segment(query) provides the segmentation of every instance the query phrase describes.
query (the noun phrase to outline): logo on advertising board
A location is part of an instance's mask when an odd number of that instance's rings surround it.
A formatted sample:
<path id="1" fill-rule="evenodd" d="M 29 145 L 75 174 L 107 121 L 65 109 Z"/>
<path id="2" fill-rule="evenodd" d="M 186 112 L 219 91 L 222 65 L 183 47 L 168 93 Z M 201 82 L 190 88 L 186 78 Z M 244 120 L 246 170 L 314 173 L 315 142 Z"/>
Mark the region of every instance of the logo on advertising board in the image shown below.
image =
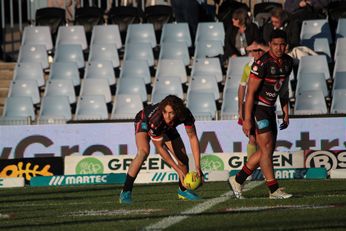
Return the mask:
<path id="1" fill-rule="evenodd" d="M 100 174 L 104 173 L 104 168 L 103 164 L 99 159 L 92 157 L 87 157 L 89 158 L 84 158 L 76 164 L 76 174 Z"/>
<path id="2" fill-rule="evenodd" d="M 63 172 L 63 159 L 60 157 L 47 157 L 45 158 L 32 158 L 14 159 L 4 160 L 0 161 L 0 177 L 4 178 L 9 177 L 24 177 L 27 184 L 33 177 L 38 176 L 46 176 L 61 175 Z"/>
<path id="3" fill-rule="evenodd" d="M 66 175 L 47 177 L 35 177 L 31 180 L 30 185 L 33 186 L 59 186 L 74 185 L 107 184 L 122 184 L 125 180 L 126 174 L 121 173 L 123 174 L 100 174 L 78 175 Z"/>
<path id="4" fill-rule="evenodd" d="M 337 169 L 346 169 L 346 152 L 345 150 L 339 151 L 314 151 L 308 150 L 310 151 L 305 151 L 305 166 L 308 168 L 318 168 L 323 167 L 329 172 L 330 170 Z"/>
<path id="5" fill-rule="evenodd" d="M 202 171 L 209 171 L 224 170 L 224 163 L 222 159 L 216 155 L 203 155 L 201 159 L 201 165 Z"/>
<path id="6" fill-rule="evenodd" d="M 173 172 L 155 172 L 153 176 L 151 180 L 153 181 L 151 182 L 177 182 L 178 180 L 178 174 Z"/>

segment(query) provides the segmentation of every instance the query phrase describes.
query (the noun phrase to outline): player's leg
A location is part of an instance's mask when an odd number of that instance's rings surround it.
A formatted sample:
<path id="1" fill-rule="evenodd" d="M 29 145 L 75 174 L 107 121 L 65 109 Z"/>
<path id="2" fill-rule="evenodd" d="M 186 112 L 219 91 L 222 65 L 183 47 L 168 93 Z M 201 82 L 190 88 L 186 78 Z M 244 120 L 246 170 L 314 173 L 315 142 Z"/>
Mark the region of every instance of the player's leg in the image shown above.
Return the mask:
<path id="1" fill-rule="evenodd" d="M 185 146 L 180 136 L 174 136 L 169 140 L 165 142 L 165 143 L 171 154 L 177 161 L 179 168 L 186 174 L 189 170 L 189 159 L 186 152 Z M 186 200 L 197 200 L 201 198 L 195 193 L 191 191 L 186 189 L 183 184 L 179 180 L 178 198 Z"/>
<path id="2" fill-rule="evenodd" d="M 125 182 L 119 199 L 120 203 L 124 203 L 127 204 L 132 202 L 131 194 L 132 192 L 133 185 L 138 173 L 140 170 L 141 166 L 148 156 L 150 151 L 149 138 L 147 133 L 145 132 L 139 132 L 135 135 L 137 150 L 137 155 L 132 161 L 129 167 L 129 169 L 127 173 Z"/>
<path id="3" fill-rule="evenodd" d="M 255 153 L 257 149 L 257 147 L 256 140 L 254 135 L 250 135 L 249 137 L 249 141 L 247 145 L 247 158 L 249 159 L 251 155 Z"/>

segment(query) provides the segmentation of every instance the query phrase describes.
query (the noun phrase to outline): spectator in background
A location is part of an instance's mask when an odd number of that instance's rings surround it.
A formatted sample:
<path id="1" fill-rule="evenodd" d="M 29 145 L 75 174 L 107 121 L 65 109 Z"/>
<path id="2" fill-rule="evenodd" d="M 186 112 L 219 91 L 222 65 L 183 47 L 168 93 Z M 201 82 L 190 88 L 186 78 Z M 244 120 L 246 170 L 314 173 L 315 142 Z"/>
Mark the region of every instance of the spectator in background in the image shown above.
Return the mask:
<path id="1" fill-rule="evenodd" d="M 172 7 L 175 18 L 177 22 L 187 22 L 189 26 L 192 41 L 196 40 L 195 39 L 198 24 L 199 20 L 199 3 L 195 0 L 171 0 Z"/>
<path id="2" fill-rule="evenodd" d="M 74 5 L 73 4 L 73 0 L 67 0 L 65 4 L 65 0 L 48 0 L 47 5 L 49 7 L 54 7 L 61 8 L 65 9 L 66 7 L 66 19 L 69 21 L 73 21 L 73 10 Z M 76 0 L 75 3 L 75 7 L 80 7 L 80 0 Z"/>
<path id="3" fill-rule="evenodd" d="M 284 4 L 284 9 L 288 12 L 293 14 L 297 12 L 297 10 L 300 10 L 305 9 L 310 6 L 314 8 L 317 12 L 320 12 L 327 7 L 330 1 L 331 0 L 286 0 Z"/>
<path id="4" fill-rule="evenodd" d="M 289 13 L 281 8 L 274 8 L 271 12 L 271 16 L 270 21 L 264 24 L 263 29 L 263 39 L 265 43 L 265 44 L 269 44 L 270 36 L 273 30 L 278 29 L 285 31 L 287 35 L 288 39 L 288 43 L 290 50 L 294 47 L 299 45 L 300 41 L 300 25 L 297 24 L 293 21 L 289 21 Z"/>
<path id="5" fill-rule="evenodd" d="M 247 11 L 243 8 L 239 8 L 233 12 L 232 19 L 232 25 L 228 27 L 226 31 L 225 40 L 225 60 L 230 57 L 235 56 L 246 56 L 247 54 L 246 47 L 251 44 L 255 41 L 260 41 L 260 33 L 259 29 L 256 24 L 252 23 Z"/>

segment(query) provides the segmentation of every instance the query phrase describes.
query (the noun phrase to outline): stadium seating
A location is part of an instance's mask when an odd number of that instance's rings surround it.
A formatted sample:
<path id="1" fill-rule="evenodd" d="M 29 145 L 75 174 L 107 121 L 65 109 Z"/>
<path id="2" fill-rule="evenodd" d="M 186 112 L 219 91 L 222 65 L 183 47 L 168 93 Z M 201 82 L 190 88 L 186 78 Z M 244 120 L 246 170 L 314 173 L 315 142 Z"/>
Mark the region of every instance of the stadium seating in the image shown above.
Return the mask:
<path id="1" fill-rule="evenodd" d="M 133 43 L 146 43 L 150 44 L 151 48 L 157 47 L 157 43 L 154 29 L 153 24 L 146 23 L 144 24 L 131 24 L 128 26 L 125 45 L 126 44 Z"/>
<path id="2" fill-rule="evenodd" d="M 181 79 L 173 76 L 162 76 L 159 78 L 157 78 L 154 84 L 152 93 L 152 97 L 151 101 L 153 105 L 159 102 L 167 96 L 170 95 L 175 95 L 183 99 L 184 99 L 184 97 Z"/>
<path id="3" fill-rule="evenodd" d="M 151 83 L 151 77 L 150 70 L 148 64 L 145 60 L 125 60 L 122 65 L 120 73 L 120 78 L 134 77 L 135 78 L 141 78 L 144 80 L 145 84 L 147 84 Z"/>
<path id="4" fill-rule="evenodd" d="M 195 45 L 198 44 L 199 41 L 204 41 L 208 40 L 213 41 L 219 41 L 224 45 L 225 32 L 224 28 L 223 23 L 219 22 L 201 22 L 198 24 L 195 41 Z"/>
<path id="5" fill-rule="evenodd" d="M 301 29 L 300 38 L 300 40 L 301 44 L 313 49 L 313 45 L 314 39 L 319 38 L 327 38 L 329 44 L 333 43 L 330 27 L 327 19 L 315 19 L 311 20 L 307 20 L 303 21 Z"/>
<path id="6" fill-rule="evenodd" d="M 108 111 L 105 99 L 103 95 L 84 95 L 80 97 L 79 98 L 76 111 L 75 120 L 107 120 L 109 116 L 108 115 Z"/>
<path id="7" fill-rule="evenodd" d="M 77 44 L 81 45 L 82 49 L 85 50 L 89 47 L 88 46 L 84 27 L 80 25 L 76 25 L 72 26 L 61 26 L 59 27 L 56 41 L 56 46 L 62 44 Z"/>
<path id="8" fill-rule="evenodd" d="M 294 108 L 294 115 L 324 115 L 328 113 L 328 111 L 324 96 L 322 91 L 320 90 L 313 90 L 311 91 L 306 91 L 302 92 L 296 96 L 296 100 Z"/>
<path id="9" fill-rule="evenodd" d="M 319 54 L 326 55 L 328 63 L 330 63 L 332 61 L 331 57 L 331 53 L 329 44 L 327 38 L 317 38 L 314 40 L 314 44 L 313 47 L 315 52 Z"/>
<path id="10" fill-rule="evenodd" d="M 228 120 L 237 119 L 238 117 L 238 90 L 235 88 L 225 88 L 223 95 L 224 97 L 222 103 L 220 115 L 222 120 Z"/>
<path id="11" fill-rule="evenodd" d="M 54 63 L 55 62 L 71 62 L 76 64 L 79 69 L 85 67 L 85 63 L 84 58 L 82 47 L 80 44 L 61 44 L 55 47 Z"/>
<path id="12" fill-rule="evenodd" d="M 333 87 L 333 91 L 336 89 L 346 89 L 346 56 L 338 56 L 335 63 L 333 74 L 333 80 L 334 78 Z"/>
<path id="13" fill-rule="evenodd" d="M 331 108 L 330 112 L 333 114 L 344 113 L 346 113 L 346 89 L 335 89 L 333 92 L 333 96 Z"/>
<path id="14" fill-rule="evenodd" d="M 22 45 L 44 45 L 47 51 L 49 51 L 53 49 L 53 45 L 52 38 L 49 26 L 26 26 L 24 29 L 21 46 Z"/>
<path id="15" fill-rule="evenodd" d="M 300 94 L 305 91 L 308 91 L 319 90 L 323 92 L 324 97 L 326 97 L 330 94 L 329 93 L 325 79 L 324 74 L 322 73 L 301 73 L 301 74 L 297 81 L 296 93 L 296 97 Z"/>
<path id="16" fill-rule="evenodd" d="M 99 78 L 89 78 L 83 80 L 81 86 L 81 91 L 80 96 L 97 96 L 99 95 L 104 97 L 104 101 L 107 103 L 109 103 L 112 101 L 112 97 L 111 92 L 108 81 L 107 79 Z"/>
<path id="17" fill-rule="evenodd" d="M 191 37 L 188 25 L 187 23 L 168 23 L 163 26 L 161 37 L 160 44 L 162 44 L 166 42 L 185 42 L 187 46 L 187 47 L 191 47 L 192 45 Z"/>
<path id="18" fill-rule="evenodd" d="M 33 104 L 37 104 L 40 103 L 40 97 L 39 88 L 36 80 L 30 79 L 23 79 L 19 80 L 13 80 L 10 87 L 8 95 L 8 97 L 13 96 L 27 96 L 31 97 L 32 101 Z"/>
<path id="19" fill-rule="evenodd" d="M 20 80 L 31 79 L 36 81 L 38 86 L 38 87 L 42 87 L 45 83 L 45 81 L 42 69 L 40 63 L 32 62 L 27 62 L 23 63 L 17 63 L 17 64 L 14 71 L 13 80 Z"/>
<path id="20" fill-rule="evenodd" d="M 52 64 L 50 68 L 49 79 L 53 80 L 54 79 L 65 79 L 72 80 L 74 86 L 79 86 L 80 84 L 80 75 L 77 66 L 74 62 L 57 62 Z"/>
<path id="21" fill-rule="evenodd" d="M 196 59 L 194 63 L 193 64 L 192 69 L 191 76 L 195 76 L 199 75 L 202 76 L 209 75 L 214 76 L 217 81 L 217 82 L 221 82 L 223 79 L 222 71 L 220 61 L 218 58 L 206 58 L 202 59 Z"/>
<path id="22" fill-rule="evenodd" d="M 38 121 L 39 124 L 61 123 L 67 123 L 65 122 L 72 119 L 72 115 L 68 96 L 44 96 L 42 99 Z"/>
<path id="23" fill-rule="evenodd" d="M 69 100 L 69 103 L 72 104 L 76 103 L 76 96 L 75 91 L 72 80 L 68 79 L 52 79 L 48 80 L 46 85 L 45 90 L 44 96 L 67 96 Z"/>
<path id="24" fill-rule="evenodd" d="M 130 43 L 125 46 L 125 50 L 124 59 L 125 61 L 130 60 L 143 60 L 147 61 L 148 66 L 153 66 L 154 64 L 154 58 L 153 51 L 149 43 Z"/>
<path id="25" fill-rule="evenodd" d="M 159 60 L 157 69 L 156 74 L 156 79 L 167 76 L 180 78 L 182 84 L 187 82 L 187 75 L 186 70 L 184 64 L 182 60 L 168 59 L 163 59 Z"/>
<path id="26" fill-rule="evenodd" d="M 93 44 L 90 49 L 89 55 L 88 62 L 92 62 L 94 61 L 98 62 L 103 61 L 109 61 L 111 62 L 113 67 L 116 68 L 120 66 L 120 62 L 116 45 L 114 44 Z"/>
<path id="27" fill-rule="evenodd" d="M 246 64 L 250 62 L 252 58 L 247 56 L 242 56 L 244 57 L 232 57 L 229 59 L 226 76 L 228 77 L 237 76 L 241 76 L 243 73 L 244 68 Z"/>
<path id="28" fill-rule="evenodd" d="M 329 69 L 326 56 L 322 55 L 317 55 L 319 56 L 303 56 L 300 60 L 297 73 L 297 79 L 299 79 L 301 74 L 304 73 L 323 73 L 325 77 L 326 81 L 330 79 L 330 76 Z"/>
<path id="29" fill-rule="evenodd" d="M 20 49 L 17 62 L 21 63 L 28 62 L 37 62 L 41 64 L 42 69 L 47 69 L 49 66 L 48 61 L 48 57 L 45 45 L 32 45 L 28 44 L 26 45 L 22 45 Z"/>
<path id="30" fill-rule="evenodd" d="M 337 26 L 336 31 L 336 38 L 345 38 L 346 36 L 346 18 L 340 18 L 339 17 Z"/>
<path id="31" fill-rule="evenodd" d="M 116 45 L 117 50 L 118 49 L 122 48 L 122 43 L 120 35 L 119 26 L 117 25 L 96 25 L 93 27 L 91 41 L 91 47 L 93 43 L 94 44 L 112 44 Z"/>
<path id="32" fill-rule="evenodd" d="M 218 86 L 218 85 L 214 76 L 210 75 L 195 75 L 193 76 L 192 76 L 190 81 L 189 83 L 188 94 L 189 96 L 190 92 L 197 92 L 212 93 L 214 96 L 214 100 L 218 100 L 220 97 Z"/>
<path id="33" fill-rule="evenodd" d="M 194 57 L 198 59 L 201 58 L 211 58 L 219 56 L 224 54 L 223 46 L 221 42 L 222 41 L 200 41 L 197 45 L 195 49 L 195 52 Z"/>
<path id="34" fill-rule="evenodd" d="M 143 104 L 141 99 L 139 95 L 125 94 L 117 94 L 115 98 L 113 107 L 111 115 L 111 119 L 119 120 L 128 119 L 134 119 L 136 114 L 141 110 L 143 109 Z"/>
<path id="35" fill-rule="evenodd" d="M 145 102 L 147 101 L 147 93 L 145 84 L 143 79 L 139 78 L 133 78 L 129 77 L 127 78 L 120 78 L 117 83 L 116 95 L 123 94 L 136 94 L 140 96 L 142 101 Z"/>
<path id="36" fill-rule="evenodd" d="M 191 91 L 188 96 L 187 99 L 187 107 L 190 109 L 196 120 L 210 120 L 217 119 L 217 112 L 216 103 L 214 99 L 215 98 L 213 93 L 211 93 L 195 92 Z"/>
<path id="37" fill-rule="evenodd" d="M 181 59 L 184 63 L 186 66 L 190 64 L 190 58 L 188 49 L 186 45 L 186 43 L 180 42 L 164 42 L 161 46 L 160 52 L 159 59 Z"/>
<path id="38" fill-rule="evenodd" d="M 336 42 L 335 53 L 334 58 L 334 60 L 335 62 L 338 57 L 339 56 L 345 56 L 346 58 L 346 37 L 344 38 L 338 38 Z"/>
<path id="39" fill-rule="evenodd" d="M 0 124 L 3 125 L 18 125 L 31 124 L 31 121 L 35 120 L 36 116 L 35 114 L 35 110 L 33 105 L 32 98 L 28 96 L 11 96 L 6 99 L 5 104 L 5 105 L 2 117 L 0 119 Z"/>
<path id="40" fill-rule="evenodd" d="M 94 62 L 89 62 L 86 67 L 84 78 L 84 79 L 95 78 L 103 78 L 107 80 L 109 85 L 115 85 L 116 81 L 115 74 L 113 69 L 113 65 L 111 61 L 92 61 Z"/>

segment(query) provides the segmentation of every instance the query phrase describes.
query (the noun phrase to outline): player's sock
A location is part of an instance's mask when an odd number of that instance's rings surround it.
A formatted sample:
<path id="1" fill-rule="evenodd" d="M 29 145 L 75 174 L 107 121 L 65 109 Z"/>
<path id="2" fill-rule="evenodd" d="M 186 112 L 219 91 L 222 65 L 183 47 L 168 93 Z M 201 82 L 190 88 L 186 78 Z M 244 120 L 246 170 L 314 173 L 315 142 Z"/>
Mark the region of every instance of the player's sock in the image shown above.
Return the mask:
<path id="1" fill-rule="evenodd" d="M 179 179 L 179 187 L 181 191 L 185 191 L 186 189 L 183 185 L 181 181 Z"/>
<path id="2" fill-rule="evenodd" d="M 249 159 L 251 155 L 257 151 L 257 146 L 253 144 L 249 144 L 251 143 L 247 144 L 247 158 Z"/>
<path id="3" fill-rule="evenodd" d="M 279 187 L 277 180 L 273 179 L 275 180 L 272 180 L 266 181 L 266 185 L 267 185 L 271 193 L 275 192 Z"/>
<path id="4" fill-rule="evenodd" d="M 249 169 L 246 165 L 247 164 L 245 164 L 240 172 L 238 172 L 235 179 L 239 184 L 243 184 L 249 175 L 250 176 L 252 174 L 253 170 Z"/>
<path id="5" fill-rule="evenodd" d="M 124 184 L 123 191 L 132 191 L 133 185 L 136 178 L 131 176 L 128 174 L 127 173 L 125 182 Z"/>

